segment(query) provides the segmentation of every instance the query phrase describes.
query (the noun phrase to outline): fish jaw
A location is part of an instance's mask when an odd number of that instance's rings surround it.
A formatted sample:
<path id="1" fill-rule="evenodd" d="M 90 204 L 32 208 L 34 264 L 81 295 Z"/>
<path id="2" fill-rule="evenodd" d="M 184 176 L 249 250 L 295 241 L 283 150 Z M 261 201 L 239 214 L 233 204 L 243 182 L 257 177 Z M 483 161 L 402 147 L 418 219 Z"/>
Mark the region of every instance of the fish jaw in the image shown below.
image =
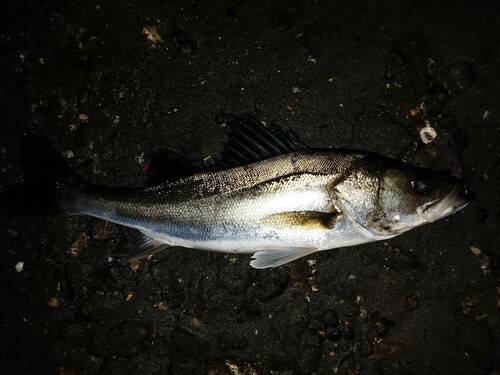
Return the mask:
<path id="1" fill-rule="evenodd" d="M 447 217 L 463 209 L 470 203 L 472 198 L 468 192 L 463 188 L 457 185 L 452 192 L 441 199 L 438 199 L 426 205 L 421 206 L 416 210 L 421 216 L 424 223 L 432 223 L 437 220 Z"/>

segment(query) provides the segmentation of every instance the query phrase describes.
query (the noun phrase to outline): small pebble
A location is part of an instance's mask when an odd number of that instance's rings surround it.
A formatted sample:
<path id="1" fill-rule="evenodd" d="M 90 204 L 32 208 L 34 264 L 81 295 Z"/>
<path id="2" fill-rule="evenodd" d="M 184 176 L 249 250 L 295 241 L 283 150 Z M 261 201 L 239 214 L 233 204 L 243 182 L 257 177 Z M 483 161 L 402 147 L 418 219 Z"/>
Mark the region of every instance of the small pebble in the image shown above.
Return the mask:
<path id="1" fill-rule="evenodd" d="M 141 262 L 139 261 L 141 260 L 138 260 L 134 261 L 130 263 L 130 267 L 133 272 L 137 272 L 139 268 Z"/>
<path id="2" fill-rule="evenodd" d="M 189 321 L 189 325 L 194 328 L 196 328 L 200 326 L 201 326 L 202 323 L 198 318 L 194 317 Z"/>
<path id="3" fill-rule="evenodd" d="M 159 33 L 157 28 L 154 26 L 144 26 L 142 30 L 142 34 L 146 35 L 147 39 L 150 43 L 150 47 L 155 48 L 157 44 L 158 43 L 163 41 Z"/>
<path id="4" fill-rule="evenodd" d="M 71 150 L 66 150 L 62 152 L 63 156 L 68 159 L 70 159 L 74 157 L 74 152 Z"/>
<path id="5" fill-rule="evenodd" d="M 163 302 L 159 302 L 159 303 L 154 305 L 158 310 L 163 311 L 167 310 L 168 309 L 167 305 Z"/>
<path id="6" fill-rule="evenodd" d="M 470 249 L 473 254 L 477 256 L 482 255 L 482 252 L 480 248 L 473 246 L 471 246 Z"/>
<path id="7" fill-rule="evenodd" d="M 314 64 L 318 63 L 317 62 L 316 58 L 314 56 L 310 55 L 308 57 L 308 62 Z"/>
<path id="8" fill-rule="evenodd" d="M 16 271 L 19 273 L 23 271 L 24 267 L 24 262 L 20 261 L 22 262 L 18 262 L 15 266 Z"/>

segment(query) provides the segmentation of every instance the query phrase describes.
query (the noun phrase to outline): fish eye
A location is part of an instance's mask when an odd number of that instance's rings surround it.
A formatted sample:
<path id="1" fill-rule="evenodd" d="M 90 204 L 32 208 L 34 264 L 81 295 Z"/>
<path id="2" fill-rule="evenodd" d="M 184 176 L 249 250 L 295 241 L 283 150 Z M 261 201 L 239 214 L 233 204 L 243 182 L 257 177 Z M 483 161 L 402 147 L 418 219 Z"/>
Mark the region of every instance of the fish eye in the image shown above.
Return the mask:
<path id="1" fill-rule="evenodd" d="M 422 195 L 426 195 L 431 193 L 433 189 L 430 182 L 429 181 L 426 176 L 416 176 L 416 177 L 411 183 L 412 188 L 417 194 Z"/>

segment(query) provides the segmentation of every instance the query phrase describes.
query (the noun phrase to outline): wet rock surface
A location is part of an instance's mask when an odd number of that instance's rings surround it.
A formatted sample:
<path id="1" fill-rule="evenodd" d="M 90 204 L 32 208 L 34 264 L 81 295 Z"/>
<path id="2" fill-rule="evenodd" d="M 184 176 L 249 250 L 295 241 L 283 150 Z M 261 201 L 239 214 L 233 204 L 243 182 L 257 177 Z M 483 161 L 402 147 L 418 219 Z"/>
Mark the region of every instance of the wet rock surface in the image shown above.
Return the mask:
<path id="1" fill-rule="evenodd" d="M 22 134 L 29 131 L 47 138 L 79 173 L 93 182 L 113 186 L 139 186 L 145 184 L 150 161 L 165 147 L 191 161 L 217 157 L 226 131 L 215 119 L 220 112 L 248 113 L 293 133 L 310 146 L 362 148 L 433 169 L 449 169 L 456 157 L 452 144 L 462 149 L 465 177 L 477 198 L 463 212 L 388 241 L 319 253 L 274 270 L 250 269 L 248 257 L 174 248 L 132 265 L 124 262 L 132 231 L 98 220 L 79 217 L 12 217 L 2 212 L 0 232 L 2 274 L 1 344 L 2 374 L 347 374 L 494 373 L 500 371 L 500 281 L 499 277 L 500 215 L 500 52 L 498 40 L 499 6 L 495 1 L 459 2 L 375 2 L 362 5 L 342 1 L 258 2 L 228 0 L 221 2 L 85 2 L 11 3 L 2 10 L 0 41 L 0 194 L 22 178 L 20 148 Z M 424 145 L 419 134 L 428 125 L 438 133 L 433 141 Z"/>

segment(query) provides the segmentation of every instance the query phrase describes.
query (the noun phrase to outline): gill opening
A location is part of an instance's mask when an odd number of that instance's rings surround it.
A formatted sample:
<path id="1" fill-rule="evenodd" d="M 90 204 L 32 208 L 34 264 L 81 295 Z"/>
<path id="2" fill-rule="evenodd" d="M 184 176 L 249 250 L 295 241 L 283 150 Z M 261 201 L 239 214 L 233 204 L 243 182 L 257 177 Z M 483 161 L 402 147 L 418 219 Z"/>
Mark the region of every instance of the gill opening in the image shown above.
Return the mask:
<path id="1" fill-rule="evenodd" d="M 378 170 L 377 173 L 377 191 L 376 196 L 377 198 L 374 212 L 372 216 L 372 222 L 377 222 L 382 218 L 386 216 L 386 214 L 382 207 L 382 195 L 383 187 L 382 180 L 383 182 L 385 175 L 386 171 L 385 173 L 383 170 Z"/>

